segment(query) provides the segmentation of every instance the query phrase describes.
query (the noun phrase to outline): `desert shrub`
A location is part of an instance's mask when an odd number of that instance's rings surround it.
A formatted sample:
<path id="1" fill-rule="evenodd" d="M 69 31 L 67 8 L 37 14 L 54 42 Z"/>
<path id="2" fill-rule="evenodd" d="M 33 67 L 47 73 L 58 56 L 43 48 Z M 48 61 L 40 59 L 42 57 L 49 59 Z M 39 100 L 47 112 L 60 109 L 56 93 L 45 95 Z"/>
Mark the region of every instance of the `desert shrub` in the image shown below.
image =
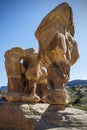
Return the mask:
<path id="1" fill-rule="evenodd" d="M 81 100 L 78 96 L 78 98 L 76 98 L 74 102 L 71 104 L 76 105 L 81 104 Z"/>
<path id="2" fill-rule="evenodd" d="M 76 92 L 76 96 L 77 94 L 79 98 L 81 98 L 85 95 L 83 93 L 80 89 Z"/>
<path id="3" fill-rule="evenodd" d="M 71 89 L 72 91 L 76 91 L 76 87 L 74 86 L 72 86 Z"/>

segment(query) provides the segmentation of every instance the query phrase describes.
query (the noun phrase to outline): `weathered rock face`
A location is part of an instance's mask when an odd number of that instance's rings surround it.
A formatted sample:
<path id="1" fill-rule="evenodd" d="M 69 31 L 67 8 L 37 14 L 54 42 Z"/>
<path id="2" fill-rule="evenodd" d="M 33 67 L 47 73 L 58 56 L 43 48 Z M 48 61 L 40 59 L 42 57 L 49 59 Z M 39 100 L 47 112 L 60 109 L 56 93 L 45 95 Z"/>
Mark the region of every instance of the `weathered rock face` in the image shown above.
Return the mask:
<path id="1" fill-rule="evenodd" d="M 39 61 L 38 55 L 33 48 L 31 48 L 24 50 L 20 48 L 16 47 L 17 48 L 13 48 L 5 53 L 5 62 L 6 68 L 8 79 L 8 92 L 6 96 L 6 99 L 9 101 L 25 101 L 34 102 L 38 102 L 43 99 L 40 98 L 43 98 L 47 92 L 47 74 L 42 68 L 40 64 L 40 59 Z M 21 58 L 23 61 L 23 63 L 20 63 Z"/>
<path id="2" fill-rule="evenodd" d="M 37 29 L 35 33 L 37 40 L 38 38 L 40 49 L 40 51 L 44 51 L 42 50 L 47 46 L 45 45 L 49 44 L 55 35 L 57 31 L 61 32 L 61 33 L 65 34 L 65 28 L 67 28 L 67 31 L 70 31 L 70 33 L 73 37 L 74 36 L 74 32 L 73 17 L 72 10 L 70 6 L 66 3 L 63 3 L 61 4 L 54 9 L 46 16 L 45 17 L 42 21 L 38 28 Z"/>
<path id="3" fill-rule="evenodd" d="M 44 103 L 45 104 L 39 103 L 35 104 L 23 103 L 24 102 L 17 103 L 11 102 L 13 103 L 4 102 L 0 102 L 0 130 L 68 130 L 72 129 L 73 130 L 87 130 L 87 113 L 84 111 L 73 108 L 67 108 L 64 110 L 59 110 L 59 107 L 61 106 L 55 105 L 51 105 Z"/>
<path id="4" fill-rule="evenodd" d="M 30 100 L 33 101 L 31 100 L 36 100 L 37 103 L 40 99 L 39 96 L 36 95 L 37 82 L 40 77 L 42 74 L 40 70 L 40 66 L 38 58 L 38 53 L 36 53 L 35 54 L 35 50 L 31 48 L 26 50 L 25 49 L 26 55 L 26 56 L 24 60 L 25 72 L 26 84 L 25 91 L 24 89 L 25 93 L 26 93 L 30 95 Z M 34 50 L 34 51 L 30 51 L 33 50 Z"/>
<path id="5" fill-rule="evenodd" d="M 47 97 L 47 101 L 52 104 L 63 104 L 61 105 L 68 103 L 70 99 L 69 98 L 68 94 L 66 90 L 66 84 L 69 78 L 69 74 L 70 68 L 68 65 L 63 62 L 58 63 L 60 64 L 53 64 L 49 66 L 47 70 L 49 71 L 47 71 L 48 73 L 48 77 L 49 91 Z"/>
<path id="6" fill-rule="evenodd" d="M 39 79 L 37 83 L 37 88 L 36 92 L 38 96 L 39 94 L 39 98 L 40 97 L 42 102 L 47 102 L 47 100 L 45 98 L 47 94 L 48 90 L 47 83 L 47 75 L 48 75 L 46 71 L 46 70 L 41 67 L 40 69 L 41 69 L 42 74 Z"/>
<path id="7" fill-rule="evenodd" d="M 41 58 L 42 66 L 46 67 L 47 69 L 48 75 L 47 80 L 48 78 L 48 83 L 49 91 L 46 96 L 47 100 L 50 104 L 60 104 L 64 105 L 69 102 L 69 97 L 65 89 L 66 88 L 66 84 L 69 79 L 70 67 L 71 66 L 76 62 L 79 57 L 79 55 L 76 41 L 74 39 L 74 30 L 73 19 L 72 10 L 70 6 L 66 3 L 62 3 L 62 4 L 58 6 L 53 10 L 43 19 L 41 23 L 37 29 L 35 33 L 37 40 L 38 38 L 39 44 L 39 55 Z"/>
<path id="8" fill-rule="evenodd" d="M 47 108 L 48 106 L 48 104 L 31 104 L 20 102 L 22 103 L 13 103 L 3 102 L 1 103 L 0 104 L 0 130 L 33 130 L 35 126 L 39 121 L 40 120 L 42 115 Z"/>
<path id="9" fill-rule="evenodd" d="M 61 106 L 55 105 L 49 105 L 47 109 L 42 116 L 40 121 L 39 122 L 35 127 L 34 130 L 71 130 L 69 129 L 76 130 L 87 130 L 87 113 L 84 111 L 78 109 L 72 108 L 67 108 L 64 110 L 59 110 L 57 109 Z"/>
<path id="10" fill-rule="evenodd" d="M 76 62 L 79 57 L 78 49 L 77 44 L 74 38 L 74 30 L 73 19 L 72 10 L 70 6 L 66 3 L 62 3 L 49 13 L 42 21 L 35 33 L 37 40 L 38 38 L 39 44 L 39 53 L 36 53 L 34 49 L 32 48 L 31 48 L 24 50 L 20 48 L 16 47 L 17 48 L 13 48 L 5 53 L 5 62 L 8 79 L 8 93 L 6 97 L 7 101 L 22 101 L 37 102 L 41 101 L 50 103 L 51 104 L 55 104 L 62 105 L 62 107 L 67 103 L 71 100 L 70 99 L 66 90 L 66 84 L 69 79 L 70 67 L 71 66 Z M 44 71 L 42 67 L 46 67 L 44 68 L 47 69 L 47 72 Z M 22 58 L 23 60 L 23 64 L 19 63 Z"/>
<path id="11" fill-rule="evenodd" d="M 7 51 L 4 56 L 5 58 L 5 63 L 6 69 L 8 80 L 8 84 L 9 88 L 8 86 L 8 92 L 22 92 L 23 87 L 22 82 L 22 72 L 24 68 L 23 67 L 21 63 L 20 64 L 21 58 L 22 60 L 25 56 L 25 51 L 22 49 L 18 47 L 14 48 L 12 48 L 12 49 Z"/>

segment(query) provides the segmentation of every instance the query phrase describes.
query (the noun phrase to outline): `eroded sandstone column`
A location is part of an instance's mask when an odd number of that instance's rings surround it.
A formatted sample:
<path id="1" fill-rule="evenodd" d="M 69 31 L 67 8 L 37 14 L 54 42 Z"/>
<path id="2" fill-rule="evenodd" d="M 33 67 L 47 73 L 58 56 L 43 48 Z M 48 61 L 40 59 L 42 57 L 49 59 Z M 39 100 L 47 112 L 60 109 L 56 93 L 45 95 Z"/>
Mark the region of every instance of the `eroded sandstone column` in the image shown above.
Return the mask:
<path id="1" fill-rule="evenodd" d="M 24 50 L 18 47 L 15 47 L 10 50 L 6 51 L 4 56 L 5 58 L 5 64 L 8 80 L 8 92 L 6 96 L 6 99 L 9 101 L 23 101 L 36 102 L 42 101 L 40 102 L 45 101 L 44 98 L 46 94 L 48 89 L 47 88 L 47 74 L 43 69 L 40 63 L 40 59 L 38 55 L 33 48 L 31 48 Z M 22 58 L 22 63 L 21 61 Z"/>
<path id="2" fill-rule="evenodd" d="M 48 91 L 47 82 L 47 74 L 48 76 L 46 69 L 44 67 L 43 69 L 40 63 L 40 69 L 42 73 L 42 74 L 39 79 L 37 83 L 37 91 L 36 91 L 40 98 L 41 98 L 41 102 L 47 102 L 46 97 Z"/>
<path id="3" fill-rule="evenodd" d="M 29 100 L 33 102 L 39 102 L 40 101 L 40 97 L 36 94 L 37 84 L 37 83 L 39 79 L 42 74 L 41 70 L 40 69 L 40 65 L 38 57 L 38 52 L 37 54 L 33 48 L 30 48 L 25 50 L 26 54 L 26 56 L 24 60 L 24 64 L 23 62 L 25 69 L 25 76 L 26 80 L 25 93 L 29 94 Z"/>
<path id="4" fill-rule="evenodd" d="M 12 101 L 16 99 L 13 98 L 13 95 L 19 93 L 17 94 L 21 94 L 23 89 L 22 78 L 22 73 L 24 72 L 24 68 L 20 61 L 25 57 L 25 51 L 22 49 L 18 47 L 14 47 L 16 48 L 12 48 L 11 50 L 6 51 L 5 56 L 4 54 L 5 60 L 5 64 L 8 80 L 8 95 L 6 97 L 8 101 Z"/>
<path id="5" fill-rule="evenodd" d="M 69 102 L 69 98 L 68 94 L 66 90 L 66 86 L 67 82 L 69 79 L 70 67 L 76 62 L 79 57 L 78 49 L 76 41 L 74 39 L 74 31 L 73 16 L 71 7 L 66 3 L 62 3 L 53 10 L 46 16 L 45 17 L 40 24 L 35 33 L 35 35 L 39 42 L 39 54 L 41 58 L 42 65 L 47 68 L 48 76 L 47 78 L 48 82 L 48 86 L 49 90 L 47 94 L 47 102 L 49 102 L 51 104 L 57 104 L 63 106 Z"/>

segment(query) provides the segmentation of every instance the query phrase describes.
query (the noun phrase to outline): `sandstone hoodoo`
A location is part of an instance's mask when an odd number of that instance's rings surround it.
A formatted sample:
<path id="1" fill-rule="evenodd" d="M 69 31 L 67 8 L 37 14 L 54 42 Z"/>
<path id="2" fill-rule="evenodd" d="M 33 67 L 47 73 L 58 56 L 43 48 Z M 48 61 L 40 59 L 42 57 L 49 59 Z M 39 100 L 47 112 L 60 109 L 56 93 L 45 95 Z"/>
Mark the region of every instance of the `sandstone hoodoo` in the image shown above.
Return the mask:
<path id="1" fill-rule="evenodd" d="M 38 41 L 39 45 L 39 50 L 37 53 L 34 48 L 29 48 L 25 49 L 25 50 L 19 47 L 14 47 L 6 51 L 4 55 L 5 59 L 5 64 L 8 81 L 8 91 L 6 95 L 7 102 L 0 102 L 0 129 L 7 130 L 7 129 L 11 130 L 15 129 L 16 130 L 53 130 L 57 129 L 65 130 L 74 129 L 76 130 L 81 129 L 87 130 L 87 113 L 83 111 L 73 108 L 65 108 L 66 104 L 70 103 L 70 98 L 66 89 L 66 85 L 70 77 L 70 67 L 75 64 L 79 57 L 78 46 L 77 42 L 74 38 L 74 34 L 75 32 L 73 18 L 72 8 L 68 4 L 64 2 L 55 8 L 45 16 L 36 30 L 35 35 Z"/>
<path id="2" fill-rule="evenodd" d="M 47 102 L 51 104 L 57 104 L 63 106 L 67 103 L 69 102 L 69 98 L 68 94 L 66 90 L 66 84 L 69 79 L 70 71 L 70 67 L 76 62 L 79 57 L 78 49 L 77 44 L 74 38 L 74 32 L 73 15 L 72 10 L 70 6 L 66 3 L 62 3 L 53 10 L 46 16 L 45 17 L 40 24 L 35 33 L 36 38 L 38 39 L 39 45 L 39 55 L 41 58 L 42 65 L 47 68 L 47 72 L 48 74 L 47 78 L 48 84 L 48 88 L 49 90 L 46 97 L 47 98 Z"/>
<path id="3" fill-rule="evenodd" d="M 69 103 L 70 99 L 66 89 L 66 85 L 69 79 L 70 73 L 70 68 L 77 60 L 79 58 L 78 47 L 77 43 L 74 38 L 74 32 L 73 15 L 71 7 L 66 3 L 62 3 L 53 10 L 47 14 L 42 21 L 37 29 L 35 33 L 35 35 L 38 40 L 39 44 L 39 51 L 37 54 L 33 48 L 31 48 L 24 50 L 22 48 L 16 47 L 9 50 L 5 53 L 5 63 L 8 80 L 8 92 L 5 98 L 9 101 L 19 101 L 40 102 L 46 102 L 50 104 L 57 104 L 60 109 L 63 109 L 66 104 Z M 20 61 L 22 60 L 23 62 Z"/>
<path id="4" fill-rule="evenodd" d="M 6 69 L 8 80 L 8 92 L 6 96 L 6 99 L 9 101 L 22 101 L 37 102 L 42 101 L 43 98 L 46 94 L 48 90 L 47 87 L 47 74 L 40 64 L 40 59 L 39 61 L 38 55 L 33 48 L 31 48 L 24 50 L 22 48 L 16 47 L 10 50 L 6 51 L 5 55 L 5 63 Z M 21 60 L 23 60 L 23 61 L 21 64 Z"/>

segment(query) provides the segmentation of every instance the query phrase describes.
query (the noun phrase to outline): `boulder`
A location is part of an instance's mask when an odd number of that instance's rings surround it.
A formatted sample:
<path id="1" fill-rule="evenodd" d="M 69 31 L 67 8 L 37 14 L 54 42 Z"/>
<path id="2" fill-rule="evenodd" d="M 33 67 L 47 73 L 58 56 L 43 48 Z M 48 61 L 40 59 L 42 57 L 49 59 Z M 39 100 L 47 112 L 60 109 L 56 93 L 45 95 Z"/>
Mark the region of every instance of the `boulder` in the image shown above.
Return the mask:
<path id="1" fill-rule="evenodd" d="M 35 130 L 87 130 L 87 112 L 85 112 L 85 111 L 74 108 L 67 108 L 64 110 L 60 110 L 59 106 L 60 107 L 61 106 L 55 105 L 49 105 L 47 109 L 42 116 L 41 119 L 34 129 Z"/>
<path id="2" fill-rule="evenodd" d="M 85 111 L 80 110 L 75 108 L 65 108 L 65 111 L 64 108 L 62 106 L 54 105 L 50 105 L 46 103 L 42 104 L 43 103 L 36 103 L 38 104 L 33 103 L 31 104 L 27 102 L 13 102 L 11 103 L 7 102 L 3 101 L 5 102 L 0 102 L 0 130 L 71 130 L 87 130 L 87 112 Z M 60 109 L 59 107 L 61 107 L 61 111 Z"/>
<path id="3" fill-rule="evenodd" d="M 5 102 L 0 102 L 0 130 L 33 130 L 33 129 L 37 123 L 41 118 L 42 115 L 47 108 L 49 104 L 42 104 L 36 103 L 38 104 L 32 104 L 21 102 L 11 102 L 13 103 Z"/>

